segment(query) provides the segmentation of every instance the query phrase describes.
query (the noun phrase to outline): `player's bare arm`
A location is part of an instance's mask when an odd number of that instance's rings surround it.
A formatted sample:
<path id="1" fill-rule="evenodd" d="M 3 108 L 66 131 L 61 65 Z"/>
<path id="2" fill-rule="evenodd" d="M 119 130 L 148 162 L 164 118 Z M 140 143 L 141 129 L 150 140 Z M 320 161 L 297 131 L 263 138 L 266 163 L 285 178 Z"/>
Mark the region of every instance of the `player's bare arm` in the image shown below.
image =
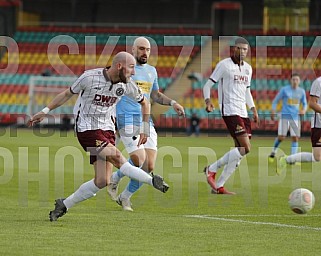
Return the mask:
<path id="1" fill-rule="evenodd" d="M 272 108 L 271 113 L 271 120 L 274 121 L 276 117 L 275 109 L 274 111 Z"/>
<path id="2" fill-rule="evenodd" d="M 140 134 L 140 138 L 137 146 L 139 146 L 146 143 L 148 135 L 149 135 L 149 126 L 150 108 L 150 102 L 144 96 L 143 101 L 140 102 L 141 106 L 142 114 L 142 125 Z"/>
<path id="3" fill-rule="evenodd" d="M 213 111 L 214 110 L 214 106 L 211 101 L 210 98 L 210 92 L 212 87 L 215 82 L 216 81 L 213 81 L 210 77 L 207 82 L 205 84 L 203 88 L 203 93 L 206 105 L 206 107 L 205 108 L 208 113 Z"/>
<path id="4" fill-rule="evenodd" d="M 258 128 L 260 124 L 260 120 L 257 112 L 256 107 L 252 107 L 251 110 L 253 114 L 253 120 L 256 124 L 256 125 Z"/>
<path id="5" fill-rule="evenodd" d="M 168 105 L 173 106 L 174 109 L 176 113 L 180 116 L 184 116 L 185 114 L 184 108 L 178 103 L 174 100 L 168 97 L 162 93 L 156 90 L 155 90 L 151 92 L 151 98 L 156 102 L 162 105 Z"/>
<path id="6" fill-rule="evenodd" d="M 315 111 L 316 112 L 321 113 L 321 107 L 318 103 L 319 97 L 311 95 L 310 94 L 309 103 L 309 107 Z"/>
<path id="7" fill-rule="evenodd" d="M 64 91 L 58 94 L 48 105 L 48 106 L 41 111 L 37 113 L 28 121 L 28 125 L 29 127 L 33 125 L 42 121 L 44 117 L 48 114 L 49 111 L 55 109 L 60 106 L 64 104 L 67 101 L 74 95 L 70 90 L 69 88 Z"/>

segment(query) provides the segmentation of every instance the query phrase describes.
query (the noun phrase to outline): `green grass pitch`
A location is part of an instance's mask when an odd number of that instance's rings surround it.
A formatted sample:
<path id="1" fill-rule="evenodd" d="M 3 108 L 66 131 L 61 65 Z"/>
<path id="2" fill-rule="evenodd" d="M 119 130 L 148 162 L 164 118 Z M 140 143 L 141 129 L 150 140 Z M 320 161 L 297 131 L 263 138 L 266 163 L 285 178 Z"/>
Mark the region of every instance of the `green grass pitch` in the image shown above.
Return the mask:
<path id="1" fill-rule="evenodd" d="M 134 212 L 125 212 L 107 197 L 105 189 L 99 192 L 96 197 L 77 205 L 56 222 L 51 223 L 48 218 L 48 213 L 53 208 L 54 198 L 70 195 L 82 182 L 93 178 L 93 169 L 88 162 L 89 157 L 82 150 L 72 132 L 64 133 L 42 130 L 19 130 L 1 129 L 0 134 L 0 250 L 2 255 L 206 255 L 320 255 L 321 247 L 321 168 L 319 163 L 290 166 L 282 176 L 275 176 L 275 164 L 268 163 L 267 156 L 271 149 L 274 138 L 253 137 L 251 151 L 225 186 L 238 194 L 234 196 L 211 194 L 202 171 L 204 166 L 222 156 L 233 144 L 229 136 L 202 135 L 200 138 L 179 136 L 168 133 L 159 135 L 159 152 L 155 172 L 162 175 L 171 187 L 167 194 L 163 194 L 146 185 L 132 198 Z M 304 187 L 313 191 L 316 198 L 316 204 L 313 210 L 306 215 L 299 215 L 292 213 L 288 206 L 288 196 L 293 189 L 298 187 Z M 311 151 L 309 138 L 304 138 L 300 141 L 301 151 Z M 282 145 L 278 154 L 289 153 L 290 149 L 289 137 Z M 120 191 L 126 186 L 128 179 L 124 178 L 120 185 Z"/>

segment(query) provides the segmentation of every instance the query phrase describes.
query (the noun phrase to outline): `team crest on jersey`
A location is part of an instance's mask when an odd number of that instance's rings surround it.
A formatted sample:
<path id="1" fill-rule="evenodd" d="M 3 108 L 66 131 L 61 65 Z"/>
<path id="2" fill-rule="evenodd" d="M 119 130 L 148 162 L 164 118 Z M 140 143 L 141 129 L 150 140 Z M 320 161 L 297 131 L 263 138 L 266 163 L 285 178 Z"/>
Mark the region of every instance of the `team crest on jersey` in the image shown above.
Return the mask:
<path id="1" fill-rule="evenodd" d="M 103 141 L 99 140 L 96 140 L 96 147 L 100 147 L 102 145 Z"/>
<path id="2" fill-rule="evenodd" d="M 240 125 L 237 125 L 236 128 L 235 133 L 238 134 L 236 133 L 240 133 L 246 130 Z"/>
<path id="3" fill-rule="evenodd" d="M 123 95 L 124 93 L 124 89 L 122 88 L 118 88 L 116 91 L 116 95 L 119 96 Z"/>

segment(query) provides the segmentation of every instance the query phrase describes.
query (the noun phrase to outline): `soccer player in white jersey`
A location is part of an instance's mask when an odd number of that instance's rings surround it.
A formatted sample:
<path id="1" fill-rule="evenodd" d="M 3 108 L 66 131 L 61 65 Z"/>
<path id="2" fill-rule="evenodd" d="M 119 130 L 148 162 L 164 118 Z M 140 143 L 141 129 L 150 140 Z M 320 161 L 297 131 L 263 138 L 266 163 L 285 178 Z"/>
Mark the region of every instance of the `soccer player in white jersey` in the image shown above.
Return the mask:
<path id="1" fill-rule="evenodd" d="M 152 177 L 142 170 L 136 167 L 132 166 L 115 146 L 115 126 L 114 121 L 115 107 L 120 98 L 125 95 L 140 103 L 142 107 L 143 121 L 148 122 L 150 109 L 149 102 L 144 96 L 134 82 L 130 77 L 135 74 L 134 66 L 136 62 L 134 58 L 131 54 L 124 52 L 119 52 L 114 57 L 112 64 L 110 68 L 99 68 L 86 71 L 72 84 L 70 88 L 57 95 L 47 107 L 33 116 L 28 123 L 30 127 L 35 123 L 41 122 L 46 115 L 52 110 L 62 105 L 74 95 L 78 94 L 79 96 L 74 108 L 75 120 L 75 128 L 78 140 L 81 145 L 86 151 L 90 152 L 90 163 L 93 164 L 95 172 L 95 178 L 83 184 L 71 195 L 65 199 L 57 199 L 55 202 L 55 209 L 49 212 L 49 217 L 50 221 L 55 221 L 66 213 L 68 209 L 74 206 L 75 204 L 95 196 L 98 191 L 110 183 L 110 179 L 113 165 L 118 168 L 124 175 L 148 184 L 165 193 L 169 186 L 163 181 L 162 177 L 156 175 Z M 137 147 L 146 142 L 149 131 L 142 129 L 137 143 Z"/>
<path id="2" fill-rule="evenodd" d="M 210 90 L 214 83 L 218 82 L 218 99 L 222 117 L 234 141 L 235 147 L 214 163 L 204 168 L 208 183 L 211 187 L 214 194 L 236 194 L 224 188 L 224 184 L 233 173 L 239 164 L 241 160 L 250 150 L 251 124 L 247 110 L 246 105 L 252 110 L 254 122 L 259 126 L 259 119 L 250 90 L 252 70 L 251 66 L 243 60 L 247 55 L 249 44 L 244 38 L 237 38 L 235 44 L 232 56 L 221 61 L 217 64 L 213 72 L 203 88 L 203 92 L 206 105 L 206 111 L 209 112 L 213 111 L 214 107 L 210 99 Z M 218 169 L 224 165 L 223 171 L 216 183 L 215 178 Z"/>
<path id="3" fill-rule="evenodd" d="M 291 77 L 290 85 L 283 87 L 278 93 L 272 102 L 272 106 L 271 119 L 274 120 L 277 105 L 281 100 L 282 104 L 282 108 L 280 118 L 278 124 L 278 137 L 274 141 L 273 149 L 269 157 L 269 162 L 273 163 L 274 161 L 275 155 L 280 144 L 284 140 L 287 134 L 290 129 L 290 135 L 292 138 L 291 150 L 291 154 L 297 153 L 301 131 L 300 116 L 305 114 L 307 108 L 307 104 L 306 93 L 304 89 L 299 87 L 300 82 L 300 78 L 299 74 L 295 73 Z M 300 108 L 302 104 L 302 110 Z"/>
<path id="4" fill-rule="evenodd" d="M 142 122 L 141 107 L 137 102 L 128 97 L 124 96 L 116 106 L 117 114 L 117 127 L 119 131 L 120 138 L 130 156 L 129 162 L 135 166 L 140 167 L 148 173 L 152 172 L 154 168 L 157 154 L 157 135 L 151 118 L 145 126 L 150 127 L 149 132 L 149 136 L 146 143 L 139 146 L 138 147 L 136 142 L 139 138 L 139 128 Z M 150 54 L 151 48 L 150 43 L 146 37 L 139 37 L 134 40 L 132 51 L 136 60 L 135 73 L 132 77 L 146 98 L 148 99 L 152 98 L 154 102 L 156 102 L 162 105 L 168 105 L 172 106 L 179 116 L 184 115 L 184 108 L 179 104 L 159 91 L 157 70 L 152 66 L 147 64 Z M 107 190 L 112 199 L 122 206 L 124 210 L 133 211 L 130 200 L 131 196 L 139 189 L 142 183 L 132 179 L 131 180 L 126 188 L 121 194 L 117 196 L 117 188 L 120 180 L 124 175 L 119 171 L 114 172 L 111 178 L 111 184 L 107 186 Z"/>
<path id="5" fill-rule="evenodd" d="M 287 156 L 281 156 L 278 160 L 277 170 L 277 174 L 281 174 L 286 168 L 287 164 L 293 164 L 297 162 L 319 162 L 321 159 L 321 77 L 318 77 L 312 84 L 310 91 L 310 96 L 308 104 L 310 108 L 314 110 L 315 114 L 312 116 L 311 123 L 311 135 L 312 153 L 308 152 L 302 152 L 294 154 Z"/>

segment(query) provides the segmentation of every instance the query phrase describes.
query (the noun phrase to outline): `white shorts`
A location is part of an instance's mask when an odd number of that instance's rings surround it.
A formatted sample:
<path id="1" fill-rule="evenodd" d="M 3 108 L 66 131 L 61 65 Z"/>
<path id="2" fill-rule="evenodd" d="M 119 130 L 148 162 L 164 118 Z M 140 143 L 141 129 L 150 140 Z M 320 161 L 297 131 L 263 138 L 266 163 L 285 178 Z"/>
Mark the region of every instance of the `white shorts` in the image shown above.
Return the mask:
<path id="1" fill-rule="evenodd" d="M 290 136 L 293 137 L 300 137 L 300 126 L 301 128 L 300 120 L 286 119 L 280 119 L 278 123 L 278 135 L 281 136 L 287 136 L 288 131 L 290 130 Z"/>
<path id="2" fill-rule="evenodd" d="M 128 125 L 121 129 L 122 130 L 118 133 L 122 135 L 120 135 L 120 139 L 124 145 L 124 146 L 126 150 L 129 154 L 139 149 L 152 149 L 156 151 L 157 151 L 157 134 L 155 128 L 151 124 L 150 129 L 150 133 L 146 143 L 141 145 L 138 148 L 137 145 L 138 142 L 140 137 L 139 132 L 139 127 L 131 125 Z"/>

